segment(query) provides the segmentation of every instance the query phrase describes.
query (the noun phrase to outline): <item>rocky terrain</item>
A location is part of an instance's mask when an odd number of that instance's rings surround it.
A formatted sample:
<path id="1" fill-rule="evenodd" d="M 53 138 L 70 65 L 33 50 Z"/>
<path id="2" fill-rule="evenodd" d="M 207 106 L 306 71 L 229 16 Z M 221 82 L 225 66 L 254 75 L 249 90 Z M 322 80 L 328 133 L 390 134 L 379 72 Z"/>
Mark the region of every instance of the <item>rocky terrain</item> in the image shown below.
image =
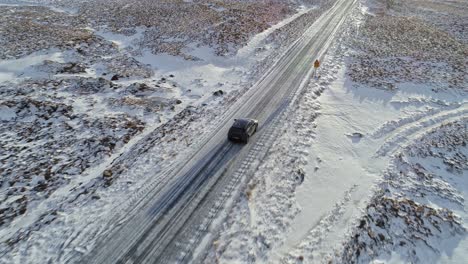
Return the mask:
<path id="1" fill-rule="evenodd" d="M 334 0 L 281 1 L 225 0 L 161 0 L 31 1 L 0 0 L 0 198 L 0 263 L 69 262 L 89 251 L 109 221 L 119 222 L 137 194 L 166 181 L 164 172 L 172 168 L 216 126 L 216 117 L 240 97 L 319 16 L 335 4 Z M 466 1 L 362 0 L 346 20 L 322 62 L 317 78 L 311 80 L 282 118 L 281 135 L 235 204 L 204 262 L 254 261 L 296 263 L 330 262 L 334 263 L 405 262 L 424 263 L 427 259 L 443 262 L 459 255 L 467 236 L 466 194 L 467 158 L 467 81 L 468 49 L 466 28 L 468 9 Z"/>
<path id="2" fill-rule="evenodd" d="M 367 207 L 364 216 L 346 244 L 339 261 L 343 263 L 365 263 L 377 258 L 390 258 L 395 252 L 407 261 L 415 263 L 423 263 L 429 258 L 436 260 L 442 254 L 450 255 L 453 248 L 444 246 L 444 244 L 458 243 L 459 240 L 467 235 L 466 219 L 461 218 L 459 213 L 464 211 L 466 192 L 466 177 L 468 169 L 468 151 L 467 147 L 468 139 L 468 119 L 463 119 L 455 122 L 448 122 L 429 132 L 394 156 L 390 168 L 386 171 L 383 182 L 379 185 L 380 190 L 376 193 Z"/>
<path id="3" fill-rule="evenodd" d="M 439 4 L 434 7 L 434 2 L 408 1 L 385 1 L 371 6 L 370 11 L 376 13 L 367 17 L 365 23 L 360 27 L 358 37 L 352 40 L 356 51 L 354 58 L 350 66 L 350 76 L 354 81 L 385 89 L 397 89 L 398 84 L 408 82 L 425 84 L 436 90 L 447 89 L 466 89 L 467 85 L 466 73 L 467 67 L 468 48 L 467 43 L 463 38 L 467 31 L 462 31 L 463 25 L 452 25 L 452 20 L 439 21 L 435 27 L 433 19 L 435 15 L 444 12 L 438 7 L 442 6 L 454 11 L 450 4 Z M 457 21 L 467 21 L 468 17 L 456 10 L 455 14 L 460 16 Z M 413 13 L 407 11 L 406 5 L 412 6 Z M 461 6 L 457 8 L 468 11 L 466 6 Z M 451 31 L 445 31 L 448 27 Z M 406 10 L 400 13 L 399 10 Z"/>
<path id="4" fill-rule="evenodd" d="M 97 1 L 48 1 L 63 9 L 63 12 L 57 12 L 45 7 L 19 7 L 3 6 L 4 12 L 9 15 L 2 17 L 2 28 L 0 32 L 9 37 L 2 40 L 3 47 L 5 54 L 0 53 L 3 56 L 21 56 L 28 52 L 40 50 L 53 46 L 71 46 L 75 43 L 92 38 L 93 34 L 87 29 L 91 28 L 131 36 L 139 32 L 140 36 L 135 42 L 134 53 L 149 50 L 154 53 L 165 53 L 182 57 L 192 60 L 201 59 L 189 55 L 190 50 L 196 46 L 208 46 L 213 48 L 218 55 L 234 54 L 238 49 L 246 44 L 250 37 L 263 31 L 282 19 L 294 13 L 294 8 L 297 4 L 291 1 L 176 1 L 170 0 L 152 1 L 134 0 L 131 5 L 126 1 L 120 1 L 99 0 Z M 20 47 L 16 46 L 13 38 L 26 40 L 31 37 L 37 38 L 36 46 L 22 43 Z M 12 36 L 11 32 L 23 32 L 18 36 Z M 34 34 L 40 30 L 41 34 Z"/>

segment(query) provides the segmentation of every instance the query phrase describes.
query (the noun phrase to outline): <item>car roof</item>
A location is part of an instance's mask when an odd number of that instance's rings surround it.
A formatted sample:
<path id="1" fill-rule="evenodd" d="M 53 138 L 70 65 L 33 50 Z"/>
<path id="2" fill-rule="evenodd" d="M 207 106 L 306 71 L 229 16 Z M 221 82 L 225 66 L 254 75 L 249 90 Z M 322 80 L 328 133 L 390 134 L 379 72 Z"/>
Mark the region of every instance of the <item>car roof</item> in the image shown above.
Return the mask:
<path id="1" fill-rule="evenodd" d="M 244 128 L 250 123 L 254 120 L 251 119 L 243 118 L 239 119 L 235 119 L 235 121 L 232 127 L 239 128 Z"/>

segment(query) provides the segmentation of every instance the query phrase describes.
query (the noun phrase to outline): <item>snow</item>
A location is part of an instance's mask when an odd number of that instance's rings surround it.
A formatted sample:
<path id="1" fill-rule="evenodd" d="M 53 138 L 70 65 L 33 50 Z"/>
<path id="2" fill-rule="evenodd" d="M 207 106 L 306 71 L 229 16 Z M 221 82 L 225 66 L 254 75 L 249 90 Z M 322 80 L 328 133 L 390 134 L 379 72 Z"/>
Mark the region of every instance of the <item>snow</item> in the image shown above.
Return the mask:
<path id="1" fill-rule="evenodd" d="M 121 49 L 126 49 L 130 47 L 130 48 L 134 46 L 136 41 L 137 41 L 142 37 L 144 30 L 144 29 L 140 27 L 136 27 L 135 29 L 136 33 L 130 36 L 125 35 L 112 32 L 107 29 L 93 30 L 95 29 L 89 27 L 85 29 L 87 29 L 92 31 L 97 35 L 101 36 L 107 40 L 108 40 L 116 44 Z"/>
<path id="2" fill-rule="evenodd" d="M 64 62 L 61 52 L 53 51 L 48 51 L 44 52 L 38 52 L 34 54 L 29 55 L 19 59 L 4 60 L 0 61 L 0 82 L 16 82 L 20 80 L 21 76 L 25 75 L 29 77 L 33 77 L 37 75 L 31 66 L 37 65 L 45 60 L 60 62 Z"/>
<path id="3" fill-rule="evenodd" d="M 15 79 L 15 74 L 10 72 L 6 73 L 8 72 L 1 72 L 0 75 L 0 82 L 4 82 L 11 81 Z"/>
<path id="4" fill-rule="evenodd" d="M 321 96 L 319 100 L 321 106 L 320 115 L 317 119 L 316 144 L 313 144 L 309 152 L 309 164 L 303 169 L 309 177 L 305 178 L 304 183 L 298 188 L 296 197 L 298 205 L 303 209 L 296 217 L 291 226 L 291 232 L 287 237 L 284 248 L 278 251 L 284 253 L 291 249 L 286 246 L 298 244 L 308 230 L 312 229 L 336 202 L 343 198 L 343 194 L 355 185 L 353 192 L 353 200 L 358 201 L 366 198 L 380 170 L 385 168 L 386 162 L 373 159 L 378 143 L 365 137 L 358 142 L 354 142 L 348 137 L 348 133 L 370 131 L 378 124 L 388 119 L 397 117 L 399 113 L 390 108 L 382 109 L 383 102 L 357 96 L 350 89 L 350 85 L 345 85 L 345 67 L 337 73 L 337 79 Z M 362 93 L 371 94 L 375 92 L 370 89 Z"/>
<path id="5" fill-rule="evenodd" d="M 237 90 L 243 78 L 245 82 L 246 68 L 238 68 L 225 63 L 216 58 L 209 60 L 212 55 L 211 49 L 205 49 L 205 55 L 199 57 L 206 58 L 202 61 L 187 61 L 181 58 L 165 54 L 154 55 L 152 54 L 146 54 L 142 57 L 138 58 L 141 62 L 152 65 L 156 73 L 167 76 L 172 74 L 177 77 L 180 85 L 182 94 L 186 94 L 195 99 L 202 98 L 201 100 L 205 100 L 211 97 L 213 92 L 220 89 L 226 92 Z M 198 55 L 202 54 L 199 48 Z"/>
<path id="6" fill-rule="evenodd" d="M 445 35 L 413 19 L 377 16 L 385 7 L 381 1 L 363 1 L 346 22 L 339 38 L 325 56 L 317 79 L 313 79 L 282 121 L 281 135 L 237 201 L 233 199 L 234 209 L 222 214 L 228 218 L 221 226 L 220 233 L 204 237 L 203 244 L 215 240 L 204 262 L 239 263 L 310 263 L 347 260 L 358 252 L 357 262 L 382 263 L 415 262 L 426 259 L 441 263 L 463 263 L 468 258 L 466 164 L 467 149 L 446 140 L 453 138 L 465 129 L 468 106 L 465 72 L 457 66 L 464 46 L 448 37 L 447 60 L 434 61 L 433 44 L 425 46 L 427 36 L 445 45 Z M 165 53 L 154 54 L 137 43 L 144 35 L 145 27 L 135 27 L 135 35 L 116 34 L 110 27 L 93 24 L 81 28 L 95 35 L 65 47 L 51 47 L 33 52 L 37 47 L 25 45 L 24 50 L 12 52 L 8 59 L 0 61 L 0 81 L 3 97 L 0 101 L 1 144 L 10 169 L 41 168 L 53 159 L 64 160 L 50 168 L 65 167 L 51 193 L 32 191 L 44 182 L 46 172 L 15 178 L 15 187 L 28 189 L 8 196 L 9 186 L 1 186 L 2 208 L 13 209 L 12 222 L 0 229 L 1 242 L 11 239 L 16 243 L 13 249 L 2 244 L 0 248 L 6 262 L 21 263 L 56 261 L 67 262 L 91 250 L 97 238 L 108 231 L 107 224 L 125 220 L 124 211 L 136 197 L 130 195 L 166 182 L 162 172 L 181 160 L 212 128 L 218 112 L 237 99 L 245 90 L 305 28 L 299 24 L 314 20 L 332 0 L 323 5 L 305 8 L 252 37 L 242 45 L 227 48 L 236 52 L 226 57 L 217 56 L 216 47 L 189 40 L 182 50 L 191 60 Z M 420 242 L 402 248 L 397 245 L 403 233 L 415 227 L 428 229 L 436 235 L 423 237 L 429 247 Z M 83 151 L 81 140 L 92 140 L 103 136 L 112 136 L 112 150 L 98 148 L 100 141 Z M 388 235 L 382 243 L 375 242 L 380 223 L 368 220 L 382 215 L 391 216 L 385 230 Z M 434 213 L 433 218 L 422 218 L 425 225 L 407 225 L 402 219 L 409 215 L 417 220 L 419 210 Z M 386 30 L 415 24 L 410 34 L 385 34 Z M 439 20 L 430 22 L 432 14 L 421 12 L 416 15 L 440 28 L 447 29 Z M 63 7 L 50 9 L 61 14 L 62 21 L 77 11 Z M 409 209 L 394 215 L 382 209 L 388 204 Z M 352 238 L 359 233 L 368 246 L 364 251 Z M 83 171 L 76 166 L 68 166 L 78 157 L 86 159 Z M 377 58 L 366 56 L 370 44 L 376 43 Z M 84 72 L 62 71 L 74 63 L 84 68 Z M 48 142 L 67 145 L 45 150 L 39 147 Z M 22 2 L 8 1 L 0 6 L 34 6 Z M 390 45 L 401 35 L 404 50 Z M 352 39 L 361 31 L 370 39 Z M 454 27 L 455 36 L 464 39 L 463 32 Z M 226 93 L 219 98 L 212 94 L 221 89 Z M 226 12 L 225 7 L 211 7 L 216 12 Z M 421 45 L 425 47 L 423 56 L 415 52 Z M 441 231 L 433 224 L 434 219 L 443 224 Z M 103 179 L 103 173 L 111 171 L 111 179 Z M 444 154 L 437 156 L 424 156 L 439 151 Z M 399 170 L 406 173 L 404 179 L 398 176 Z M 23 158 L 9 161 L 18 153 Z M 367 222 L 364 228 L 359 227 L 363 218 Z M 113 75 L 120 75 L 118 80 L 110 81 Z M 35 131 L 20 139 L 16 136 Z M 17 175 L 27 175 L 28 171 L 22 170 Z"/>
<path id="7" fill-rule="evenodd" d="M 466 155 L 468 150 L 465 144 L 467 138 L 466 129 L 468 118 L 462 117 L 455 121 L 445 121 L 437 127 L 431 128 L 424 134 L 405 147 L 397 154 L 392 157 L 390 164 L 384 175 L 384 179 L 380 184 L 381 191 L 377 192 L 366 209 L 366 213 L 345 245 L 345 250 L 342 254 L 341 262 L 357 261 L 361 263 L 374 259 L 393 259 L 398 255 L 405 258 L 407 262 L 425 262 L 431 258 L 431 263 L 442 263 L 450 256 L 450 262 L 461 263 L 466 259 L 466 240 L 467 236 L 466 221 L 466 207 L 463 196 L 466 192 L 463 182 L 466 174 Z M 360 254 L 356 255 L 355 248 L 360 248 Z M 453 255 L 453 251 L 464 252 Z M 375 239 L 378 234 L 379 240 Z"/>
<path id="8" fill-rule="evenodd" d="M 245 81 L 245 76 L 249 68 L 253 66 L 258 59 L 252 56 L 249 60 L 243 60 L 236 57 L 225 58 L 217 56 L 212 48 L 193 44 L 188 46 L 186 53 L 197 58 L 203 58 L 196 60 L 187 60 L 179 56 L 176 56 L 165 53 L 154 54 L 150 51 L 146 50 L 141 52 L 142 54 L 134 57 L 140 62 L 151 66 L 157 76 L 168 76 L 173 75 L 177 77 L 179 93 L 178 94 L 187 96 L 189 100 L 190 104 L 196 104 L 210 99 L 214 91 L 221 89 L 225 92 L 239 89 L 240 82 Z M 137 34 L 130 36 L 100 31 L 95 31 L 95 33 L 108 40 L 118 44 L 121 49 L 129 48 L 136 50 L 135 41 L 141 37 L 142 30 L 138 29 Z"/>
<path id="9" fill-rule="evenodd" d="M 0 120 L 4 121 L 8 121 L 14 119 L 16 117 L 16 113 L 15 113 L 14 109 L 12 109 L 6 106 L 1 106 L 0 109 Z"/>
<path id="10" fill-rule="evenodd" d="M 297 13 L 283 20 L 269 28 L 258 34 L 252 37 L 246 45 L 237 51 L 236 56 L 242 64 L 243 63 L 256 53 L 256 49 L 260 47 L 267 37 L 276 30 L 281 28 L 290 23 L 299 17 L 309 12 L 317 7 L 310 7 L 300 6 Z"/>

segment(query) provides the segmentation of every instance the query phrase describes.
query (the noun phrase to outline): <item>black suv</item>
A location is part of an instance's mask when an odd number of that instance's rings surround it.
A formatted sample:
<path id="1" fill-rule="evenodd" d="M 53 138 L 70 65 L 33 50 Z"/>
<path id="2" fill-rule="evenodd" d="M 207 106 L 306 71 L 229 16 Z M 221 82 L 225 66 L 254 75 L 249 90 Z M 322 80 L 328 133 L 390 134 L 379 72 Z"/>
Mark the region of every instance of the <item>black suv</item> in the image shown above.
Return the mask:
<path id="1" fill-rule="evenodd" d="M 232 141 L 238 141 L 246 143 L 248 142 L 250 136 L 251 136 L 257 131 L 258 125 L 258 121 L 253 119 L 241 118 L 243 119 L 235 119 L 233 124 L 228 133 L 228 139 Z"/>

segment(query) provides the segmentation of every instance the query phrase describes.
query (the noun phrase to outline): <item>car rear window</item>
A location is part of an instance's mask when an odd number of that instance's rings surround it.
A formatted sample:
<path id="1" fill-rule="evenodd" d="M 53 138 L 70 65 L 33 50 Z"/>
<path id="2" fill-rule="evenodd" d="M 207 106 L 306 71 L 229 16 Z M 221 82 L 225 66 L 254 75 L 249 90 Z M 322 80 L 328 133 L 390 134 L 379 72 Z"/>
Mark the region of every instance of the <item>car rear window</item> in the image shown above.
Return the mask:
<path id="1" fill-rule="evenodd" d="M 233 127 L 232 130 L 234 132 L 244 132 L 244 128 Z"/>
<path id="2" fill-rule="evenodd" d="M 237 128 L 241 128 L 243 129 L 247 126 L 248 122 L 247 120 L 236 120 L 233 125 L 233 127 Z"/>

